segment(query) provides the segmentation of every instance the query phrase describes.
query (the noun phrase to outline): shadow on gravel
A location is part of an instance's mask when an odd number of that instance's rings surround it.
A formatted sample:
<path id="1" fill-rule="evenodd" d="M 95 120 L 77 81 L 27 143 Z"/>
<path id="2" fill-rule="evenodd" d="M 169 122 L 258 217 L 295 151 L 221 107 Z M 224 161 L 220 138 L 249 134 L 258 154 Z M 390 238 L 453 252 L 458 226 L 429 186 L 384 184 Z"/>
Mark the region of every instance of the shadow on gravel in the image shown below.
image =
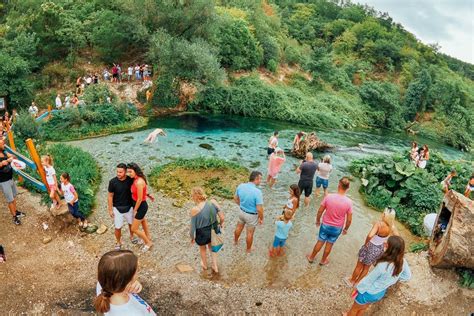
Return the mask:
<path id="1" fill-rule="evenodd" d="M 200 302 L 183 301 L 182 295 L 176 291 L 171 291 L 160 294 L 158 297 L 148 300 L 149 304 L 153 307 L 155 312 L 159 315 L 173 315 L 185 313 L 188 314 L 213 315 L 208 311 L 206 306 Z M 142 292 L 143 297 L 151 297 L 155 295 L 148 295 L 147 290 Z"/>

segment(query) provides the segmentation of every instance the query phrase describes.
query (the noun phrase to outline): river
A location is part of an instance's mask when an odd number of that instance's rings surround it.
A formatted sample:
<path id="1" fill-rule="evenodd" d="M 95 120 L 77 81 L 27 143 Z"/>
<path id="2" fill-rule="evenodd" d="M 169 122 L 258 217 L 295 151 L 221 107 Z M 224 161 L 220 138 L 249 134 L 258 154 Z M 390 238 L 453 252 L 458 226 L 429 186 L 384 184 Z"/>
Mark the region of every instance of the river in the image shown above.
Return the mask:
<path id="1" fill-rule="evenodd" d="M 348 234 L 339 238 L 330 257 L 331 262 L 326 268 L 308 264 L 304 256 L 312 249 L 317 237 L 317 229 L 315 225 L 315 212 L 322 198 L 313 199 L 308 210 L 300 207 L 287 243 L 287 253 L 283 258 L 269 260 L 267 251 L 274 237 L 274 218 L 279 214 L 288 197 L 288 186 L 299 181 L 294 169 L 300 161 L 288 156 L 277 183 L 272 190 L 262 184 L 265 206 L 265 224 L 258 228 L 255 235 L 254 253 L 245 255 L 244 237 L 238 247 L 232 246 L 232 235 L 236 222 L 237 206 L 230 201 L 221 201 L 226 215 L 226 244 L 219 256 L 221 275 L 212 277 L 207 273 L 193 273 L 190 277 L 210 279 L 229 285 L 240 283 L 261 287 L 313 288 L 326 284 L 337 282 L 351 273 L 357 259 L 357 251 L 363 243 L 372 223 L 380 217 L 379 213 L 366 206 L 358 190 L 360 183 L 356 180 L 352 182 L 348 195 L 354 201 L 354 219 Z M 97 198 L 97 208 L 91 220 L 111 224 L 106 211 L 107 191 L 108 180 L 114 176 L 116 164 L 120 162 L 137 162 L 147 174 L 153 166 L 169 162 L 176 157 L 190 158 L 201 156 L 211 156 L 230 160 L 252 169 L 260 170 L 266 175 L 267 160 L 265 148 L 273 130 L 280 130 L 279 147 L 290 149 L 294 135 L 301 129 L 311 131 L 307 128 L 285 123 L 239 117 L 188 114 L 153 120 L 147 129 L 138 131 L 78 141 L 69 142 L 91 153 L 98 161 L 102 169 L 103 179 Z M 155 245 L 152 253 L 145 256 L 153 256 L 156 269 L 163 273 L 176 273 L 175 265 L 179 263 L 189 264 L 199 272 L 199 256 L 197 247 L 189 244 L 188 230 L 190 202 L 183 208 L 175 208 L 170 200 L 155 192 L 158 201 L 152 204 L 148 216 Z M 411 140 L 400 135 L 390 135 L 385 132 L 322 130 L 316 128 L 317 135 L 323 140 L 335 146 L 336 150 L 330 153 L 335 170 L 331 173 L 329 190 L 335 192 L 338 178 L 348 174 L 347 167 L 351 160 L 377 154 L 388 154 L 409 148 Z M 449 158 L 461 158 L 464 154 L 453 149 L 425 140 L 418 141 L 440 151 Z M 142 142 L 154 127 L 165 128 L 168 137 L 159 137 L 154 144 L 146 145 Z M 397 225 L 408 244 L 416 240 L 401 224 Z M 213 150 L 201 148 L 199 144 L 210 144 Z M 109 232 L 111 249 L 114 243 L 113 234 Z"/>

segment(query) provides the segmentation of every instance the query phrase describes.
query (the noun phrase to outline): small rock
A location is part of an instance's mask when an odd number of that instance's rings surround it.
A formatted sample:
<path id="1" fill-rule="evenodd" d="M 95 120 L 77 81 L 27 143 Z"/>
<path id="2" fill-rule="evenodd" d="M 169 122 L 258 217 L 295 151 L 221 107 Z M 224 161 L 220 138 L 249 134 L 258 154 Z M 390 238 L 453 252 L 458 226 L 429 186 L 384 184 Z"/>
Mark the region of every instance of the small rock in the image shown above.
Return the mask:
<path id="1" fill-rule="evenodd" d="M 47 223 L 43 222 L 42 225 L 44 230 L 47 230 L 49 227 Z"/>
<path id="2" fill-rule="evenodd" d="M 42 244 L 46 244 L 52 241 L 52 237 L 48 236 L 46 237 L 44 237 L 42 241 L 44 243 Z"/>
<path id="3" fill-rule="evenodd" d="M 256 306 L 260 306 L 264 303 L 260 302 L 256 302 L 255 304 Z"/>
<path id="4" fill-rule="evenodd" d="M 184 273 L 193 271 L 193 269 L 190 265 L 186 264 L 177 264 L 176 266 L 177 270 L 181 273 Z"/>
<path id="5" fill-rule="evenodd" d="M 99 228 L 98 228 L 96 232 L 99 234 L 103 234 L 107 231 L 108 227 L 103 224 L 101 224 Z"/>

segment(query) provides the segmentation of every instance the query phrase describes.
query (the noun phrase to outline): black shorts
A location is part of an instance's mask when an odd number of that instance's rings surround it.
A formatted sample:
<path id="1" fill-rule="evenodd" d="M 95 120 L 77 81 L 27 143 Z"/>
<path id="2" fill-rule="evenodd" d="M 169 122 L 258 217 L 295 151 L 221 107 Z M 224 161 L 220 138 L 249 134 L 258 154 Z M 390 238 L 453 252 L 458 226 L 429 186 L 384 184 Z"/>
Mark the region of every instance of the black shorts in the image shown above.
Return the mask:
<path id="1" fill-rule="evenodd" d="M 209 225 L 209 226 L 197 229 L 196 230 L 195 237 L 195 241 L 199 246 L 203 246 L 208 244 L 211 243 L 211 233 L 212 225 Z"/>
<path id="2" fill-rule="evenodd" d="M 135 219 L 139 220 L 143 220 L 148 210 L 148 205 L 146 201 L 142 201 L 139 207 L 135 216 Z"/>
<path id="3" fill-rule="evenodd" d="M 267 150 L 267 155 L 271 155 L 274 151 L 275 153 L 275 149 L 270 147 L 268 147 Z"/>
<path id="4" fill-rule="evenodd" d="M 298 183 L 298 186 L 302 195 L 303 191 L 305 196 L 305 197 L 309 197 L 311 195 L 313 186 L 313 181 L 301 181 L 301 179 Z"/>

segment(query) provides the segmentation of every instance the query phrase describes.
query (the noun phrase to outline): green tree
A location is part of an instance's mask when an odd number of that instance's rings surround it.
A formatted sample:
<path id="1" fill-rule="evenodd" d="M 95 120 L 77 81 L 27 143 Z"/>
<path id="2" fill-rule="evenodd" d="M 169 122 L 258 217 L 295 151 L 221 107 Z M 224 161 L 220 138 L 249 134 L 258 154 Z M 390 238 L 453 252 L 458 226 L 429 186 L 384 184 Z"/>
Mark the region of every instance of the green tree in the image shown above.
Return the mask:
<path id="1" fill-rule="evenodd" d="M 407 119 L 412 120 L 414 119 L 417 113 L 425 111 L 427 108 L 427 103 L 429 90 L 432 82 L 431 77 L 429 73 L 426 69 L 422 69 L 418 75 L 418 78 L 410 83 L 406 92 L 404 103 L 406 114 Z"/>
<path id="2" fill-rule="evenodd" d="M 0 95 L 6 95 L 8 99 L 10 106 L 13 107 L 27 106 L 31 100 L 33 93 L 33 86 L 30 80 L 29 81 L 30 70 L 28 62 L 20 57 L 11 56 L 5 53 L 0 50 Z"/>
<path id="3" fill-rule="evenodd" d="M 404 124 L 401 113 L 401 108 L 399 103 L 400 97 L 400 93 L 398 87 L 393 84 L 387 82 L 367 81 L 359 87 L 359 92 L 360 96 L 364 103 L 370 106 L 373 110 L 368 114 L 372 116 L 373 125 L 384 128 L 388 128 L 396 130 L 400 130 Z"/>
<path id="4" fill-rule="evenodd" d="M 263 51 L 255 38 L 250 31 L 247 23 L 241 19 L 235 19 L 228 16 L 221 19 L 217 35 L 217 39 L 219 50 L 219 54 L 221 58 L 221 64 L 225 67 L 234 70 L 245 70 L 257 68 L 261 63 L 263 58 Z"/>
<path id="5" fill-rule="evenodd" d="M 323 48 L 315 48 L 312 53 L 311 58 L 306 67 L 311 73 L 315 79 L 320 79 L 324 80 L 329 81 L 329 80 L 334 69 L 330 54 L 328 53 L 327 49 Z"/>

